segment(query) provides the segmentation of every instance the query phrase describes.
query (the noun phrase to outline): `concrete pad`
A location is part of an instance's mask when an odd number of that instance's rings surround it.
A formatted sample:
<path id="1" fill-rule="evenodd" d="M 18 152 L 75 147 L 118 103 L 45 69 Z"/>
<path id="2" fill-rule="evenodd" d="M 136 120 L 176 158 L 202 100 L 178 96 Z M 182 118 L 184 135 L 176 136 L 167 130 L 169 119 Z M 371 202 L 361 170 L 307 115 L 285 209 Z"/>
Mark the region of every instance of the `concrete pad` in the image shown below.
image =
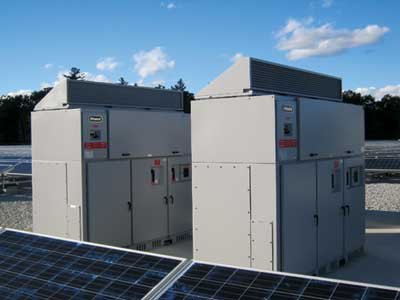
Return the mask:
<path id="1" fill-rule="evenodd" d="M 367 227 L 366 232 L 365 253 L 362 255 L 353 259 L 345 265 L 323 277 L 382 285 L 391 286 L 400 288 L 400 213 L 395 212 L 367 211 L 366 223 Z M 186 241 L 153 250 L 152 252 L 162 254 L 182 257 L 192 259 L 192 241 Z"/>

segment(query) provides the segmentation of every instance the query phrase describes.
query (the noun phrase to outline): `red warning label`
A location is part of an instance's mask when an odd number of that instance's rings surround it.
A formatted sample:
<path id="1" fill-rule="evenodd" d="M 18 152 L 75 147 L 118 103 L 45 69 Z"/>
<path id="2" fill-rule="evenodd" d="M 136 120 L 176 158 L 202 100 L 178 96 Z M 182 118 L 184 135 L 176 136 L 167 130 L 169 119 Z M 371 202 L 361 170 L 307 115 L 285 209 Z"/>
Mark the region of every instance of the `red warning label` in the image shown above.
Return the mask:
<path id="1" fill-rule="evenodd" d="M 295 139 L 282 139 L 284 140 L 279 140 L 279 147 L 282 148 L 293 148 L 297 147 L 297 140 Z"/>
<path id="2" fill-rule="evenodd" d="M 107 142 L 85 142 L 84 147 L 86 149 L 106 149 L 107 147 Z"/>

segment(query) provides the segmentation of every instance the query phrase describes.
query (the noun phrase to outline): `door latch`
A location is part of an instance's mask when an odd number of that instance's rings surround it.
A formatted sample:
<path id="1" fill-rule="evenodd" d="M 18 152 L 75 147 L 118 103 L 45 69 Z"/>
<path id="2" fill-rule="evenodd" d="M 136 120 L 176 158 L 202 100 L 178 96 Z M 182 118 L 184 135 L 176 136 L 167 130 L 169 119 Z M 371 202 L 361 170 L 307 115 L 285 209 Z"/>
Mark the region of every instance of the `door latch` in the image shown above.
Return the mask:
<path id="1" fill-rule="evenodd" d="M 129 209 L 127 210 L 132 211 L 132 202 L 130 201 L 127 202 L 128 208 Z"/>
<path id="2" fill-rule="evenodd" d="M 319 224 L 319 216 L 316 214 L 313 216 L 315 221 L 315 225 L 318 226 Z"/>
<path id="3" fill-rule="evenodd" d="M 163 197 L 164 200 L 166 205 L 168 205 L 168 197 L 166 196 Z"/>
<path id="4" fill-rule="evenodd" d="M 170 203 L 173 204 L 174 204 L 174 198 L 171 194 L 169 197 L 170 199 Z"/>

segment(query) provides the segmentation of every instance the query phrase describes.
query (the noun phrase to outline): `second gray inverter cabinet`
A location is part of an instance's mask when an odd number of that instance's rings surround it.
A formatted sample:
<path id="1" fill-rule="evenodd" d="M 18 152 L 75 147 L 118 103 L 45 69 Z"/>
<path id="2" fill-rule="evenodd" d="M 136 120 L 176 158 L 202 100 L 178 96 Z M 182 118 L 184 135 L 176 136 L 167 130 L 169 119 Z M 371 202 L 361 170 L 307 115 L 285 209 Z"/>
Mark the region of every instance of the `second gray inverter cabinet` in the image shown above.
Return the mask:
<path id="1" fill-rule="evenodd" d="M 131 246 L 143 250 L 190 237 L 192 228 L 191 197 L 190 118 L 182 110 L 182 96 L 180 92 L 110 84 L 66 80 L 57 85 L 36 107 L 32 115 L 33 208 L 33 231 L 40 233 L 117 246 Z"/>
<path id="2" fill-rule="evenodd" d="M 364 143 L 364 123 L 362 107 L 344 103 L 337 99 L 325 99 L 266 93 L 259 90 L 252 83 L 252 59 L 246 58 L 238 62 L 199 93 L 199 100 L 192 103 L 193 230 L 193 250 L 195 259 L 253 268 L 301 273 L 315 274 L 341 262 L 345 262 L 355 252 L 362 250 L 365 232 L 364 167 L 363 149 Z M 338 88 L 342 85 L 334 80 L 332 84 Z M 309 93 L 313 94 L 317 90 L 310 87 Z M 341 95 L 338 91 L 331 95 Z M 320 82 L 329 82 L 329 78 Z"/>

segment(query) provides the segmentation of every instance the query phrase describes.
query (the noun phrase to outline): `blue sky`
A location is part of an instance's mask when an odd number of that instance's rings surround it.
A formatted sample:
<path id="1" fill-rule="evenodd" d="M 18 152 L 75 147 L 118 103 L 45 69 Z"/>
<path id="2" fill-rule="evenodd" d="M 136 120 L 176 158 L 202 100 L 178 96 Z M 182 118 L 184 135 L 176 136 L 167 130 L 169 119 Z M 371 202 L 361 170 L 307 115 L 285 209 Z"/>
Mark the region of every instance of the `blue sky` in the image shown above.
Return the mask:
<path id="1" fill-rule="evenodd" d="M 250 56 L 343 77 L 344 89 L 354 89 L 379 96 L 385 92 L 400 94 L 399 58 L 400 48 L 400 20 L 396 15 L 400 10 L 400 1 L 393 0 L 377 1 L 314 0 L 302 1 L 224 1 L 220 0 L 128 1 L 74 1 L 16 0 L 0 2 L 0 22 L 1 52 L 0 95 L 23 90 L 36 90 L 43 86 L 52 85 L 59 79 L 62 72 L 74 66 L 87 73 L 89 79 L 114 82 L 121 76 L 131 83 L 138 82 L 148 86 L 161 83 L 168 87 L 178 79 L 183 78 L 190 90 L 196 92 L 229 66 L 237 55 Z"/>

